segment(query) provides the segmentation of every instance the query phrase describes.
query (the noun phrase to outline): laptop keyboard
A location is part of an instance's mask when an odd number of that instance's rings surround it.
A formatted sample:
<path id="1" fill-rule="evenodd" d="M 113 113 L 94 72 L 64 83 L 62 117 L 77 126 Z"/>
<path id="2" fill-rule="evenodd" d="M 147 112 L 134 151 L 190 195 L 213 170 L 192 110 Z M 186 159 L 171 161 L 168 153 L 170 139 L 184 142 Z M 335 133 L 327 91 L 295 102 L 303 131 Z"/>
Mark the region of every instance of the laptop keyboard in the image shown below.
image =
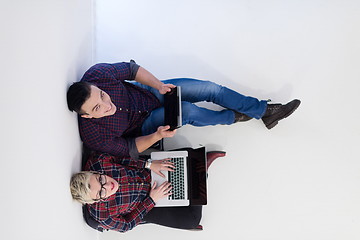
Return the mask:
<path id="1" fill-rule="evenodd" d="M 175 157 L 177 158 L 173 158 L 169 161 L 174 162 L 175 166 L 174 172 L 168 172 L 168 179 L 172 186 L 172 195 L 168 196 L 169 200 L 180 200 L 185 199 L 185 195 L 184 176 L 185 173 L 184 168 L 184 162 L 185 158 L 179 157 Z"/>

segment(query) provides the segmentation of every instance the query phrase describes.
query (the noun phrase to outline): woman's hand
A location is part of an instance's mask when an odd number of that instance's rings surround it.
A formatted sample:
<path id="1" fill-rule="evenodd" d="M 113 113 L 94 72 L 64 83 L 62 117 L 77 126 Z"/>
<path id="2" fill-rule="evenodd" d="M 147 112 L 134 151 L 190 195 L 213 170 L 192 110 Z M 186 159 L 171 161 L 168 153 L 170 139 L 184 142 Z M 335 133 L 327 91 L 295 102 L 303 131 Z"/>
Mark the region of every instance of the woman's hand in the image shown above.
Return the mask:
<path id="1" fill-rule="evenodd" d="M 155 181 L 150 191 L 150 197 L 152 198 L 155 203 L 159 200 L 163 198 L 172 194 L 170 191 L 172 188 L 171 184 L 169 182 L 165 182 L 158 187 L 156 187 L 156 183 Z"/>
<path id="2" fill-rule="evenodd" d="M 160 94 L 164 94 L 171 91 L 171 89 L 176 87 L 175 85 L 171 84 L 162 84 L 159 88 L 159 90 L 158 88 Z"/>
<path id="3" fill-rule="evenodd" d="M 161 160 L 153 160 L 150 167 L 151 170 L 162 177 L 165 178 L 165 176 L 161 171 L 161 170 L 166 171 L 171 171 L 173 172 L 175 167 L 173 162 L 169 161 L 171 159 L 165 159 Z"/>

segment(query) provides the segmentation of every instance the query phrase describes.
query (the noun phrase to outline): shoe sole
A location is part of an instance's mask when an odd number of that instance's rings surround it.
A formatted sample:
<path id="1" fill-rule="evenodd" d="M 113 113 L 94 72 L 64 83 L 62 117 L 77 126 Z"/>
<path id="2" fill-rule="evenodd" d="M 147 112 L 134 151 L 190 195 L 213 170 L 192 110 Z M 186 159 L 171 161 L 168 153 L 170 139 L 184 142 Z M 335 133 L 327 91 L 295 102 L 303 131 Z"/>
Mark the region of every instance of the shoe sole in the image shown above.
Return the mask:
<path id="1" fill-rule="evenodd" d="M 199 225 L 193 229 L 188 229 L 191 231 L 203 231 L 203 226 L 201 225 Z"/>
<path id="2" fill-rule="evenodd" d="M 205 153 L 222 153 L 226 154 L 226 152 L 224 151 L 210 151 Z"/>
<path id="3" fill-rule="evenodd" d="M 286 118 L 292 114 L 299 106 L 301 103 L 300 99 L 297 103 L 298 103 L 293 109 L 282 118 L 268 125 L 265 126 L 269 129 L 269 130 L 276 126 L 280 120 L 282 120 Z"/>

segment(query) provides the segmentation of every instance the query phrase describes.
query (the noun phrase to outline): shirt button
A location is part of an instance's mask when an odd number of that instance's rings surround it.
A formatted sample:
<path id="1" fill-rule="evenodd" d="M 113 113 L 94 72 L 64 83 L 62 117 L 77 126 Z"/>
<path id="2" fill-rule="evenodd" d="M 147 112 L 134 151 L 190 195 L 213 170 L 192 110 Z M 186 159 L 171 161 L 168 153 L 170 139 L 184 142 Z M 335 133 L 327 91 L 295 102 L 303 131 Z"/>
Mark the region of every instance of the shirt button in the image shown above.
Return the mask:
<path id="1" fill-rule="evenodd" d="M 119 108 L 119 110 L 122 110 L 122 108 Z"/>
<path id="2" fill-rule="evenodd" d="M 129 111 L 127 108 L 126 111 Z"/>
<path id="3" fill-rule="evenodd" d="M 141 111 L 138 112 L 141 113 Z"/>

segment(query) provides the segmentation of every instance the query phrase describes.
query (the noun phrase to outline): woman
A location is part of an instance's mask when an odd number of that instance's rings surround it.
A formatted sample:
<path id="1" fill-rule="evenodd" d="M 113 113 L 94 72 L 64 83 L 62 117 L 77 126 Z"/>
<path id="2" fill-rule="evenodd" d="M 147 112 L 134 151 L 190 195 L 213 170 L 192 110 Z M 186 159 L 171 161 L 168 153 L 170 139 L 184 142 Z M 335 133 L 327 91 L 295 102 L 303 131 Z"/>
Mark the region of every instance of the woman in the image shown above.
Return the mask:
<path id="1" fill-rule="evenodd" d="M 154 208 L 156 202 L 162 198 L 171 195 L 171 184 L 166 182 L 159 186 L 155 184 L 151 186 L 151 178 L 150 169 L 159 175 L 163 176 L 160 171 L 173 171 L 174 166 L 169 160 L 155 160 L 150 163 L 143 159 L 134 160 L 130 158 L 123 158 L 117 157 L 104 153 L 93 153 L 90 157 L 85 167 L 85 171 L 73 175 L 70 186 L 72 195 L 74 199 L 86 205 L 91 215 L 103 228 L 115 230 L 121 232 L 125 232 L 142 223 L 152 223 L 175 228 L 201 230 L 203 226 L 199 225 L 201 218 L 202 210 L 202 206 L 172 207 L 168 207 Z M 213 152 L 207 154 L 208 158 L 208 167 L 218 156 L 224 156 L 225 152 Z"/>

